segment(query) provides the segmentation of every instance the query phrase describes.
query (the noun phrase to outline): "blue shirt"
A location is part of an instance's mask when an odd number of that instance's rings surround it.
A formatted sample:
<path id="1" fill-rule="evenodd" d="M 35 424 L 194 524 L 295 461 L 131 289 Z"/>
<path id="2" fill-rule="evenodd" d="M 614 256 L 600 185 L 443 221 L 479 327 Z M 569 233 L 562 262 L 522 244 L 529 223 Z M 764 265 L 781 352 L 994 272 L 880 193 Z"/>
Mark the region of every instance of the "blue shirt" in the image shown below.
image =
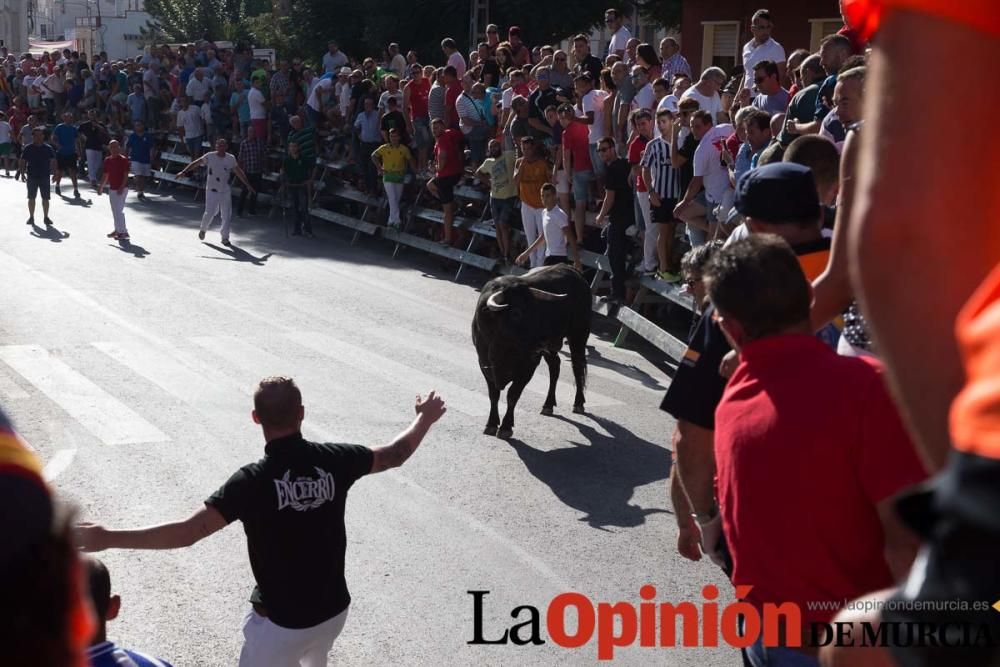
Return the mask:
<path id="1" fill-rule="evenodd" d="M 145 114 L 146 108 L 145 99 L 142 94 L 137 94 L 133 92 L 127 96 L 127 104 L 130 110 L 130 117 L 134 123 L 134 121 L 140 121 L 145 119 Z"/>
<path id="2" fill-rule="evenodd" d="M 106 641 L 88 648 L 87 653 L 89 667 L 172 667 L 168 662 L 137 652 L 119 648 L 112 642 Z"/>
<path id="3" fill-rule="evenodd" d="M 151 161 L 151 153 L 154 141 L 152 135 L 144 132 L 142 135 L 135 133 L 129 137 L 126 144 L 128 151 L 129 159 L 133 162 L 144 164 L 149 164 Z"/>
<path id="4" fill-rule="evenodd" d="M 245 90 L 241 92 L 233 92 L 230 97 L 230 107 L 235 106 L 242 95 L 242 102 L 236 108 L 238 118 L 241 123 L 250 123 L 250 108 L 249 106 L 247 93 Z"/>
<path id="5" fill-rule="evenodd" d="M 53 133 L 59 144 L 58 153 L 61 155 L 71 155 L 77 152 L 76 144 L 78 135 L 78 129 L 72 124 L 61 123 L 54 128 Z"/>
<path id="6" fill-rule="evenodd" d="M 815 109 L 815 120 L 823 120 L 832 108 L 832 102 L 834 90 L 837 80 L 837 75 L 829 75 L 823 82 L 820 87 L 816 98 Z"/>
<path id="7" fill-rule="evenodd" d="M 358 114 L 353 127 L 359 130 L 359 137 L 362 142 L 369 143 L 381 143 L 382 139 L 380 129 L 380 121 L 378 112 L 374 110 L 370 113 L 363 111 Z"/>

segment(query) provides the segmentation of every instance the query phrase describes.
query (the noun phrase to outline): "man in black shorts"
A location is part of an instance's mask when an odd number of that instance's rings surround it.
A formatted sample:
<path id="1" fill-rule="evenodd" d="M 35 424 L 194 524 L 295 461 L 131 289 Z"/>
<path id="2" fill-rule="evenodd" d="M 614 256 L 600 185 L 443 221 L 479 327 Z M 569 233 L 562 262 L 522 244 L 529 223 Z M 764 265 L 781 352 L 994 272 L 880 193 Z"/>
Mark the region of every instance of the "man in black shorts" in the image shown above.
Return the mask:
<path id="1" fill-rule="evenodd" d="M 52 135 L 53 146 L 56 150 L 58 167 L 55 180 L 55 191 L 57 195 L 61 195 L 60 188 L 60 182 L 63 176 L 68 176 L 72 182 L 74 197 L 79 198 L 77 178 L 77 163 L 80 156 L 79 145 L 79 131 L 73 123 L 73 113 L 65 112 L 62 116 L 63 121 L 54 128 Z"/>
<path id="2" fill-rule="evenodd" d="M 673 216 L 673 210 L 682 193 L 681 186 L 680 170 L 673 166 L 671 160 L 671 147 L 674 113 L 668 109 L 662 109 L 656 112 L 656 122 L 659 136 L 652 139 L 646 146 L 641 162 L 643 178 L 649 190 L 651 217 L 654 229 L 646 232 L 655 234 L 656 252 L 659 269 L 656 276 L 668 282 L 680 282 L 680 277 L 676 272 L 672 272 L 670 264 L 677 222 Z"/>
<path id="3" fill-rule="evenodd" d="M 443 119 L 434 119 L 431 124 L 432 133 L 435 138 L 434 155 L 435 177 L 428 182 L 427 187 L 431 194 L 442 203 L 444 229 L 442 245 L 450 246 L 452 241 L 452 227 L 455 214 L 454 189 L 459 182 L 464 172 L 464 138 L 459 130 L 446 128 Z"/>
<path id="4" fill-rule="evenodd" d="M 53 224 L 49 217 L 50 182 L 56 169 L 56 154 L 53 148 L 44 142 L 44 127 L 35 127 L 32 131 L 32 143 L 24 147 L 20 157 L 20 171 L 27 185 L 29 217 L 26 224 L 34 226 L 35 198 L 40 191 L 44 216 L 44 223 L 48 226 Z"/>
<path id="5" fill-rule="evenodd" d="M 328 652 L 345 624 L 351 599 L 345 578 L 347 538 L 344 520 L 348 490 L 359 478 L 400 466 L 413 454 L 431 427 L 447 411 L 443 402 L 433 391 L 425 398 L 416 397 L 414 421 L 388 445 L 373 448 L 351 444 L 321 444 L 305 441 L 301 432 L 304 410 L 301 393 L 291 378 L 273 377 L 262 379 L 254 394 L 253 422 L 261 425 L 265 442 L 264 457 L 239 469 L 186 520 L 133 530 L 109 530 L 95 524 L 81 524 L 77 529 L 78 544 L 87 552 L 113 548 L 138 549 L 167 549 L 188 547 L 239 519 L 244 524 L 251 567 L 257 584 L 250 597 L 251 608 L 242 627 L 245 641 L 239 661 L 240 667 L 272 667 L 276 665 L 326 666 Z"/>

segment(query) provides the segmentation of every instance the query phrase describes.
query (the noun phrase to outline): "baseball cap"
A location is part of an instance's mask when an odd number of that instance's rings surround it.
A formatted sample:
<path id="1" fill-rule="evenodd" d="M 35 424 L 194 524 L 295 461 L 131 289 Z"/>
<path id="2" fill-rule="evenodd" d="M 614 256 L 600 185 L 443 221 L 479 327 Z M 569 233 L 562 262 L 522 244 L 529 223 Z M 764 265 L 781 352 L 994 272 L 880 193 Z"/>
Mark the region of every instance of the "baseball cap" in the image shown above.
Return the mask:
<path id="1" fill-rule="evenodd" d="M 734 203 L 736 210 L 746 216 L 765 222 L 780 223 L 819 219 L 820 205 L 814 178 L 809 168 L 795 163 L 782 162 L 767 165 L 753 169 L 743 175 L 737 184 Z"/>
<path id="2" fill-rule="evenodd" d="M 669 95 L 660 102 L 657 110 L 666 110 L 673 114 L 677 114 L 679 112 L 677 98 L 673 95 Z"/>
<path id="3" fill-rule="evenodd" d="M 351 68 L 345 66 L 340 69 L 338 73 L 340 74 L 338 75 L 343 75 L 350 76 L 352 72 Z"/>

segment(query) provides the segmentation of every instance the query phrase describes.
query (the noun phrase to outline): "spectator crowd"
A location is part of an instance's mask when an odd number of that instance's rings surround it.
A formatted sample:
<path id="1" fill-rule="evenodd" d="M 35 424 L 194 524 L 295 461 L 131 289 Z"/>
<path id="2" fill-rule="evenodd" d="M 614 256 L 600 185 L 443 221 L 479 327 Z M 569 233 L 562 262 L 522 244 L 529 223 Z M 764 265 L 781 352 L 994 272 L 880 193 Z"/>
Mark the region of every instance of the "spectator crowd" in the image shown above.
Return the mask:
<path id="1" fill-rule="evenodd" d="M 472 182 L 487 190 L 499 261 L 533 267 L 571 261 L 581 270 L 580 248 L 606 252 L 610 261 L 610 307 L 626 304 L 636 274 L 682 285 L 696 303 L 697 316 L 684 354 L 661 407 L 676 419 L 670 493 L 678 524 L 678 552 L 693 561 L 708 556 L 738 585 L 752 586 L 750 604 L 797 602 L 804 624 L 831 622 L 837 610 L 811 603 L 850 600 L 904 581 L 919 544 L 894 512 L 894 497 L 938 470 L 915 446 L 885 383 L 877 349 L 846 278 L 846 222 L 852 208 L 868 68 L 866 38 L 848 25 L 823 40 L 817 52 L 781 46 L 780 18 L 763 9 L 753 12 L 740 66 L 693 71 L 673 36 L 650 45 L 632 37 L 620 13 L 610 8 L 603 18 L 612 36 L 602 53 L 592 53 L 588 35 L 572 36 L 567 46 L 526 44 L 518 27 L 487 26 L 485 40 L 464 54 L 451 37 L 441 40 L 441 53 L 419 54 L 391 43 L 381 54 L 360 58 L 343 53 L 334 41 L 316 62 L 256 60 L 248 48 L 218 49 L 208 41 L 176 48 L 152 47 L 126 63 L 66 51 L 34 57 L 2 53 L 6 77 L 0 95 L 0 153 L 5 159 L 27 149 L 40 124 L 57 152 L 56 188 L 64 175 L 100 183 L 102 159 L 113 139 L 121 140 L 137 180 L 147 176 L 157 150 L 141 137 L 177 134 L 195 163 L 218 138 L 232 144 L 249 186 L 238 201 L 239 214 L 262 183 L 270 153 L 281 155 L 281 173 L 295 212 L 296 232 L 311 234 L 308 212 L 320 159 L 354 167 L 344 178 L 368 196 L 386 198 L 389 227 L 403 226 L 403 207 L 424 195 L 441 206 L 441 244 L 457 242 L 458 187 Z M 761 638 L 743 652 L 751 665 L 818 665 L 819 647 L 765 646 Z"/>

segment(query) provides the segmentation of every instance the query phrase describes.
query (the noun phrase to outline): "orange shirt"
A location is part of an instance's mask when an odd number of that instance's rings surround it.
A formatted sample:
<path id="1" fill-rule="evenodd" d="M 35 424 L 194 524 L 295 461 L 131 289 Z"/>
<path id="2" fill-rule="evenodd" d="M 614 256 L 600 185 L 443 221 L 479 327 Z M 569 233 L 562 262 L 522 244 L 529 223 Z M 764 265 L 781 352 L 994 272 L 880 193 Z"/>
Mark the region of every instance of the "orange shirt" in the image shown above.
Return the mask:
<path id="1" fill-rule="evenodd" d="M 956 337 L 965 367 L 967 379 L 965 386 L 953 402 L 950 415 L 950 428 L 954 446 L 959 450 L 1000 460 L 1000 265 L 998 265 L 976 291 L 960 312 L 956 322 Z"/>
<path id="2" fill-rule="evenodd" d="M 867 41 L 876 31 L 881 21 L 884 10 L 892 8 L 903 8 L 936 16 L 959 23 L 965 24 L 1000 37 L 1000 5 L 994 0 L 962 0 L 957 2 L 953 0 L 844 0 L 843 5 L 844 15 L 849 25 L 858 31 L 863 41 Z"/>
<path id="3" fill-rule="evenodd" d="M 549 181 L 550 169 L 549 163 L 543 159 L 538 159 L 533 162 L 523 161 L 521 167 L 520 174 L 519 195 L 522 202 L 534 208 L 543 209 L 543 204 L 540 191 L 542 186 Z"/>

